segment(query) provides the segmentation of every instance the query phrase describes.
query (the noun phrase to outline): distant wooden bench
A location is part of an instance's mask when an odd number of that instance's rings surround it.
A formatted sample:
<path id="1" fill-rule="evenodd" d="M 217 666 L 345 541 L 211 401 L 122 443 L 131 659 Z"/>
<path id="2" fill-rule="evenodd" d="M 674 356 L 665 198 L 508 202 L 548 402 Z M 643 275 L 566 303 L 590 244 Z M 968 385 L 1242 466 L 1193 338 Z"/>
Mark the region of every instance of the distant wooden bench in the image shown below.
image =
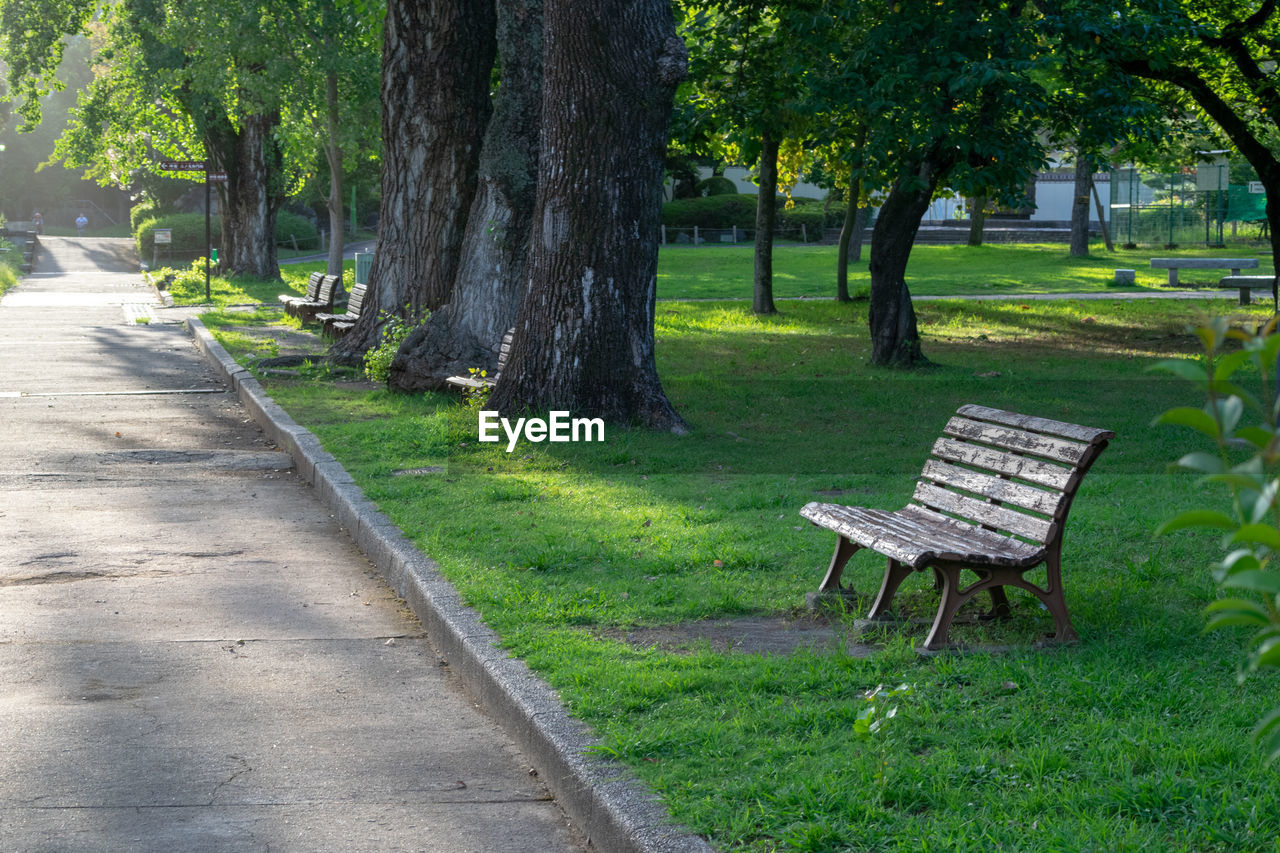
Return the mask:
<path id="1" fill-rule="evenodd" d="M 1257 258 L 1153 258 L 1150 262 L 1152 269 L 1168 269 L 1168 285 L 1175 288 L 1178 284 L 1178 269 L 1229 269 L 1232 276 L 1239 275 L 1241 269 L 1256 269 L 1259 265 Z"/>
<path id="2" fill-rule="evenodd" d="M 1251 302 L 1251 291 L 1255 289 L 1264 289 L 1269 292 L 1273 290 L 1274 276 L 1268 275 L 1247 276 L 1239 275 L 1230 275 L 1222 278 L 1218 283 L 1219 288 L 1239 288 L 1239 304 L 1248 306 Z"/>
<path id="3" fill-rule="evenodd" d="M 318 299 L 321 284 L 325 274 L 317 271 L 312 273 L 309 278 L 305 293 L 301 296 L 294 294 L 278 294 L 278 300 L 282 305 L 287 314 L 292 315 L 296 314 L 296 305 L 301 303 L 314 302 Z"/>
<path id="4" fill-rule="evenodd" d="M 1053 615 L 1057 642 L 1076 641 L 1061 585 L 1061 550 L 1064 527 L 1075 492 L 1088 469 L 1114 436 L 1114 432 L 966 404 L 950 419 L 931 451 L 909 505 L 895 512 L 814 502 L 803 507 L 801 516 L 838 534 L 836 549 L 817 596 L 843 594 L 839 579 L 848 560 L 860 548 L 870 548 L 888 558 L 887 568 L 869 619 L 885 619 L 897 589 L 911 571 L 933 569 L 942 597 L 924 648 L 935 651 L 948 645 L 948 630 L 959 608 L 981 590 L 991 590 L 992 616 L 1008 616 L 1009 606 L 1003 586 L 1015 586 L 1033 593 Z M 1042 589 L 1024 578 L 1024 573 L 1042 563 L 1046 565 L 1047 587 Z M 979 579 L 966 587 L 961 586 L 961 571 L 973 571 Z"/>
<path id="5" fill-rule="evenodd" d="M 310 322 L 319 319 L 320 314 L 333 311 L 337 295 L 341 287 L 341 275 L 324 275 L 321 280 L 316 298 L 312 300 L 295 302 L 292 307 L 292 314 L 304 322 Z"/>
<path id="6" fill-rule="evenodd" d="M 496 382 L 506 364 L 510 351 L 515 329 L 513 328 L 507 331 L 501 340 L 496 365 L 493 372 L 482 377 L 477 375 L 461 376 L 454 376 L 446 378 L 446 384 L 465 390 L 477 390 L 492 387 Z"/>
<path id="7" fill-rule="evenodd" d="M 345 336 L 360 318 L 367 287 L 365 283 L 358 283 L 353 286 L 348 299 L 345 313 L 340 314 L 330 313 L 320 313 L 315 315 L 315 320 L 322 323 L 322 334 L 335 339 L 339 339 Z"/>

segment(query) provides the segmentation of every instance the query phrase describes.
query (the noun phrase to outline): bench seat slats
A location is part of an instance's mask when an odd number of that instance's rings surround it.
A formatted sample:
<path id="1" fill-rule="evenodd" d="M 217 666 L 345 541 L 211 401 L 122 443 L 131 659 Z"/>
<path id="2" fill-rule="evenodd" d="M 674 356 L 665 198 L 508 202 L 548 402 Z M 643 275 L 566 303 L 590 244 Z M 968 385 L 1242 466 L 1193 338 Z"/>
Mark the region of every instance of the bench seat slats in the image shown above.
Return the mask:
<path id="1" fill-rule="evenodd" d="M 1091 443 L 1101 440 L 1114 438 L 1114 432 L 1109 430 L 1093 428 L 1064 422 L 1014 413 L 977 405 L 969 404 L 961 407 L 957 413 L 972 419 L 1014 427 L 1024 430 Z"/>
<path id="2" fill-rule="evenodd" d="M 1009 508 L 987 503 L 938 487 L 926 482 L 919 482 L 914 492 L 912 499 L 925 506 L 961 516 L 974 522 L 1030 538 L 1042 543 L 1048 541 L 1054 530 L 1053 523 Z"/>
<path id="3" fill-rule="evenodd" d="M 937 559 L 1016 567 L 1033 565 L 1041 559 L 1044 549 L 916 507 L 895 512 L 823 503 L 810 503 L 801 510 L 802 516 L 867 548 L 875 550 L 915 569 Z"/>
<path id="4" fill-rule="evenodd" d="M 943 429 L 944 434 L 956 438 L 973 441 L 1003 449 L 1037 456 L 1042 458 L 1075 465 L 1084 457 L 1089 445 L 1046 436 L 1014 428 L 984 423 L 961 417 L 952 417 Z"/>
<path id="5" fill-rule="evenodd" d="M 1059 490 L 1067 489 L 1073 480 L 1075 470 L 1047 462 L 978 445 L 966 443 L 947 438 L 938 438 L 932 449 L 932 454 L 937 458 L 981 468 Z"/>
<path id="6" fill-rule="evenodd" d="M 924 466 L 922 477 L 936 484 L 961 489 L 1003 504 L 1010 504 L 1053 517 L 1062 501 L 1062 493 L 1046 491 L 948 463 L 930 459 Z"/>

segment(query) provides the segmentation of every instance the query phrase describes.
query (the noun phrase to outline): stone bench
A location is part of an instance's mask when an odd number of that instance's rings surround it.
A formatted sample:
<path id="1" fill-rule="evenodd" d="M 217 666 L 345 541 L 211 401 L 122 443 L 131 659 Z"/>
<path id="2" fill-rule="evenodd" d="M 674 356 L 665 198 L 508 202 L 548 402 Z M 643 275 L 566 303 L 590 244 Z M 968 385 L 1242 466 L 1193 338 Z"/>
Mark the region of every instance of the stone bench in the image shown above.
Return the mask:
<path id="1" fill-rule="evenodd" d="M 887 557 L 887 567 L 869 619 L 885 619 L 900 584 L 914 571 L 932 569 L 941 591 L 941 601 L 923 648 L 934 651 L 948 646 L 948 630 L 959 608 L 980 591 L 989 590 L 993 606 L 990 616 L 1008 616 L 1010 607 L 1003 586 L 1015 586 L 1031 592 L 1054 617 L 1056 642 L 1077 640 L 1064 599 L 1061 580 L 1061 551 L 1064 527 L 1076 490 L 1088 469 L 1114 436 L 1114 432 L 967 404 L 949 420 L 924 467 L 909 505 L 895 512 L 814 502 L 799 511 L 804 518 L 837 534 L 837 543 L 827 574 L 812 601 L 849 595 L 839 584 L 844 566 L 855 551 L 866 547 Z M 1045 589 L 1025 580 L 1024 573 L 1042 564 L 1046 567 Z M 978 581 L 962 586 L 961 571 L 976 573 Z"/>
<path id="2" fill-rule="evenodd" d="M 1259 265 L 1258 258 L 1154 258 L 1149 261 L 1153 269 L 1168 269 L 1168 286 L 1173 287 L 1178 286 L 1178 269 L 1229 269 L 1232 276 L 1239 275 L 1241 269 L 1256 269 Z"/>
<path id="3" fill-rule="evenodd" d="M 1221 288 L 1239 288 L 1239 305 L 1251 305 L 1251 291 L 1255 289 L 1264 289 L 1269 292 L 1273 290 L 1274 276 L 1268 275 L 1245 276 L 1241 275 L 1232 275 L 1221 278 L 1217 286 Z"/>

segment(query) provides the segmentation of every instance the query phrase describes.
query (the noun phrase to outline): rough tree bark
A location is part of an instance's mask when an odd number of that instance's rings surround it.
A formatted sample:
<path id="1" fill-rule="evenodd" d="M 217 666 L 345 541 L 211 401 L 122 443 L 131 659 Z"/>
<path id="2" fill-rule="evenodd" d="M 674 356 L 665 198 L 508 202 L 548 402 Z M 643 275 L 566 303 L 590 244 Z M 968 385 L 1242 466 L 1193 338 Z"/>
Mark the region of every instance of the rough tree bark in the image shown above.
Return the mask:
<path id="1" fill-rule="evenodd" d="M 1087 156 L 1077 148 L 1075 163 L 1073 201 L 1071 212 L 1070 246 L 1069 253 L 1071 257 L 1087 257 L 1089 253 L 1089 225 L 1090 185 L 1092 173 L 1092 166 Z"/>
<path id="2" fill-rule="evenodd" d="M 476 171 L 485 128 L 491 111 L 489 88 L 495 50 L 495 13 L 493 0 L 392 0 L 388 3 L 384 33 L 382 80 L 382 132 L 384 145 L 378 239 L 361 318 L 332 352 L 339 361 L 357 356 L 378 344 L 382 312 L 417 317 L 446 303 L 452 290 L 464 227 L 475 189 Z"/>
<path id="3" fill-rule="evenodd" d="M 687 71 L 688 52 L 676 33 L 667 0 L 546 0 L 543 107 L 537 198 L 530 241 L 527 295 L 520 310 L 510 358 L 488 401 L 493 409 L 512 414 L 521 410 L 568 410 L 575 415 L 681 431 L 686 427 L 665 395 L 657 374 L 654 355 L 654 319 L 660 204 L 667 125 L 675 88 Z"/>
<path id="4" fill-rule="evenodd" d="M 406 339 L 390 368 L 390 386 L 396 390 L 413 391 L 443 388 L 446 377 L 466 374 L 469 368 L 494 369 L 498 344 L 514 323 L 525 291 L 525 260 L 536 192 L 542 80 L 542 0 L 499 0 L 497 36 L 502 77 L 480 157 L 478 186 L 462 242 L 462 257 L 451 300 Z"/>
<path id="5" fill-rule="evenodd" d="M 754 250 L 753 310 L 757 314 L 766 315 L 778 313 L 773 299 L 772 276 L 772 256 L 778 185 L 777 166 L 780 143 L 771 133 L 765 132 L 762 137 L 758 183 L 759 188 L 756 217 L 756 230 Z"/>
<path id="6" fill-rule="evenodd" d="M 265 279 L 279 279 L 275 235 L 276 214 L 283 199 L 282 188 L 283 154 L 274 135 L 280 116 L 276 113 L 244 115 L 238 131 L 227 130 L 212 137 L 210 150 L 227 174 L 226 191 L 221 215 L 222 255 L 219 266 L 230 275 L 243 274 Z"/>
<path id="7" fill-rule="evenodd" d="M 871 283 L 869 320 L 872 342 L 872 364 L 908 368 L 928 362 L 922 352 L 914 309 L 905 280 L 905 270 L 920 222 L 932 199 L 939 177 L 947 169 L 932 157 L 926 157 L 907 177 L 899 178 L 894 184 L 879 211 L 871 242 L 869 264 Z"/>

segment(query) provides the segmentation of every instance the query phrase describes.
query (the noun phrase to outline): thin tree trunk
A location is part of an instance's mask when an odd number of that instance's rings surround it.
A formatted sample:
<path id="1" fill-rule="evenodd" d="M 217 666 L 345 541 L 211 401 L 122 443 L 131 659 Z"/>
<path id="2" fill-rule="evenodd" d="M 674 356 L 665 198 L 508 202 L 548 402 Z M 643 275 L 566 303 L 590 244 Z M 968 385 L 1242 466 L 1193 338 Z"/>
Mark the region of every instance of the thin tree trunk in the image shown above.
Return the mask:
<path id="1" fill-rule="evenodd" d="M 497 33 L 501 75 L 493 115 L 487 129 L 479 167 L 480 179 L 462 243 L 462 258 L 451 301 L 406 339 L 392 364 L 389 379 L 391 388 L 407 391 L 443 388 L 448 376 L 465 375 L 470 367 L 493 371 L 501 338 L 514 323 L 524 294 L 529 231 L 536 195 L 542 84 L 542 0 L 500 0 Z"/>
<path id="2" fill-rule="evenodd" d="M 970 229 L 967 242 L 968 246 L 979 247 L 983 245 L 985 222 L 988 197 L 984 194 L 969 200 L 970 208 Z"/>
<path id="3" fill-rule="evenodd" d="M 327 206 L 329 218 L 330 242 L 327 266 L 327 273 L 331 275 L 342 275 L 343 249 L 345 241 L 345 218 L 343 214 L 343 191 L 344 169 L 343 153 L 340 143 L 340 103 L 338 93 L 338 76 L 336 71 L 330 70 L 326 76 L 326 139 L 323 147 L 330 174 L 330 184 Z M 331 39 L 326 38 L 326 50 L 336 50 Z"/>
<path id="4" fill-rule="evenodd" d="M 861 255 L 861 232 L 865 216 L 861 201 L 863 185 L 861 174 L 866 133 L 862 130 L 855 145 L 850 171 L 849 190 L 845 214 L 839 239 L 837 263 L 837 302 L 852 302 L 848 286 L 848 267 L 850 262 L 851 246 L 856 240 L 858 255 Z"/>
<path id="5" fill-rule="evenodd" d="M 1071 214 L 1070 248 L 1069 253 L 1071 257 L 1087 257 L 1089 253 L 1089 221 L 1090 185 L 1092 173 L 1091 163 L 1082 150 L 1076 149 L 1075 156 L 1074 187 Z"/>
<path id="6" fill-rule="evenodd" d="M 942 167 L 926 159 L 916 170 L 916 179 L 910 183 L 915 188 L 904 188 L 902 179 L 895 182 L 879 211 L 870 248 L 871 299 L 869 309 L 873 364 L 900 367 L 909 367 L 929 363 L 922 351 L 914 309 L 905 280 L 905 272 L 919 224 L 930 203 Z"/>
<path id="7" fill-rule="evenodd" d="M 383 137 L 382 196 L 379 213 L 379 233 L 361 318 L 334 349 L 336 359 L 353 359 L 378 343 L 383 312 L 412 318 L 447 303 L 454 283 L 464 228 L 475 190 L 478 161 L 484 132 L 491 110 L 489 88 L 495 50 L 495 12 L 493 0 L 439 0 L 427 3 L 410 0 L 389 0 L 385 21 L 382 71 Z"/>
<path id="8" fill-rule="evenodd" d="M 511 354 L 488 403 L 505 414 L 525 410 L 566 410 L 573 415 L 682 431 L 686 427 L 661 388 L 654 357 L 654 320 L 660 203 L 667 127 L 675 86 L 686 75 L 688 53 L 675 31 L 669 4 L 663 0 L 546 0 L 543 111 L 539 177 L 528 264 L 529 289 L 518 318 Z"/>
<path id="9" fill-rule="evenodd" d="M 778 313 L 773 299 L 772 276 L 772 257 L 777 198 L 777 165 L 780 143 L 770 132 L 763 133 L 758 180 L 759 191 L 757 206 L 754 252 L 753 313 L 765 315 Z"/>
<path id="10" fill-rule="evenodd" d="M 1115 251 L 1108 222 L 1106 216 L 1106 211 L 1101 201 L 1096 183 L 1090 175 L 1090 187 L 1094 202 L 1096 211 L 1100 222 L 1100 228 L 1105 244 L 1106 251 L 1110 253 Z"/>

